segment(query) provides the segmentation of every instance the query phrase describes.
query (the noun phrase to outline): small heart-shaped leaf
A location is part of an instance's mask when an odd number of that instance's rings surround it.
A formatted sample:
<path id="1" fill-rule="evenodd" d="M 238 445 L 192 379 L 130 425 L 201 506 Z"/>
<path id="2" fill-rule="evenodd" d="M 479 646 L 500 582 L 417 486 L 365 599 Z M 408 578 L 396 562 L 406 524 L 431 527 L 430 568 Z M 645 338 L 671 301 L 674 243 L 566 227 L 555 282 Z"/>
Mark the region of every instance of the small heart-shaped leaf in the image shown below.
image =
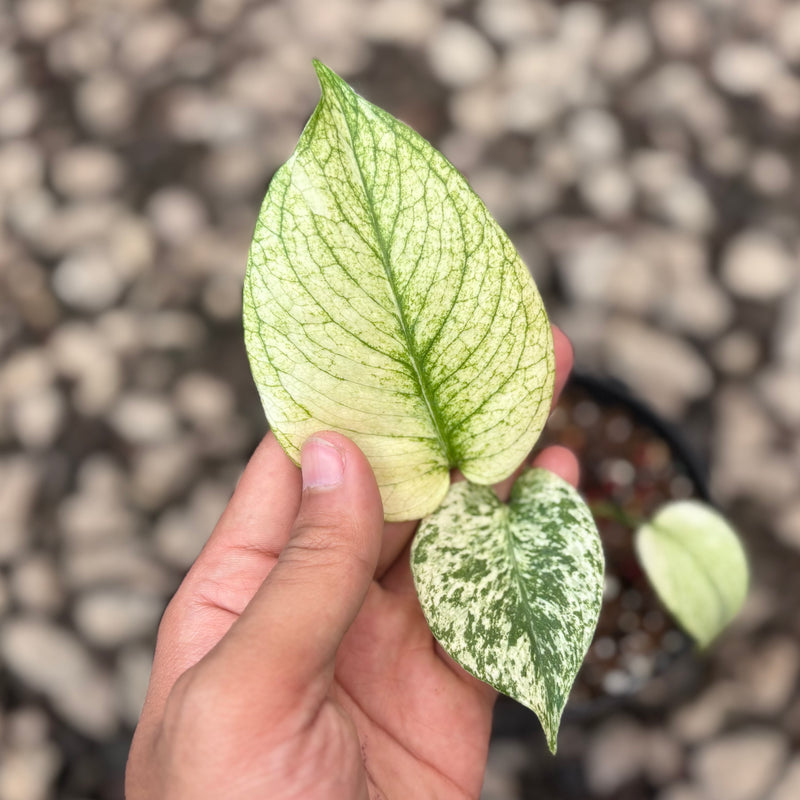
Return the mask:
<path id="1" fill-rule="evenodd" d="M 530 469 L 516 481 L 508 505 L 501 503 L 491 489 L 464 482 L 453 485 L 439 510 L 421 522 L 412 547 L 412 569 L 420 601 L 431 630 L 447 652 L 470 673 L 535 711 L 542 723 L 550 749 L 555 752 L 559 722 L 572 685 L 593 636 L 601 606 L 603 583 L 603 553 L 592 514 L 575 489 L 556 475 L 543 469 Z"/>
<path id="2" fill-rule="evenodd" d="M 662 507 L 652 519 L 636 531 L 636 547 L 639 560 L 659 597 L 681 626 L 702 646 L 706 646 L 723 630 L 739 611 L 746 596 L 748 584 L 748 568 L 745 554 L 736 533 L 722 516 L 711 507 L 698 501 L 677 501 Z"/>

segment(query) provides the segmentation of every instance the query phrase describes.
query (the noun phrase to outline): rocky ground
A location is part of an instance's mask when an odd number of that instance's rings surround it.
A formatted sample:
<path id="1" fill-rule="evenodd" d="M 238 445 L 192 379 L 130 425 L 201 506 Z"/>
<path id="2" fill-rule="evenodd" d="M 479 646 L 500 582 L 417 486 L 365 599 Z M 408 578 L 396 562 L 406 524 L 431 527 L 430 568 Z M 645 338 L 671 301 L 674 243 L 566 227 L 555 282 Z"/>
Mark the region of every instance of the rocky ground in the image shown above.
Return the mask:
<path id="1" fill-rule="evenodd" d="M 687 0 L 576 2 L 537 0 L 287 0 L 283 2 L 15 0 L 0 7 L 0 653 L 0 800 L 113 800 L 121 797 L 121 771 L 147 680 L 156 625 L 162 609 L 209 532 L 265 423 L 245 363 L 240 326 L 240 286 L 255 215 L 271 174 L 289 154 L 318 96 L 310 57 L 323 59 L 369 97 L 428 136 L 463 171 L 513 238 L 537 279 L 554 320 L 571 335 L 581 365 L 621 378 L 680 427 L 709 462 L 713 495 L 737 522 L 753 560 L 753 585 L 747 607 L 733 629 L 694 667 L 700 678 L 690 692 L 668 702 L 631 701 L 598 718 L 566 723 L 556 760 L 545 753 L 541 738 L 498 738 L 492 750 L 483 799 L 613 797 L 634 800 L 792 800 L 800 796 L 800 616 L 800 221 L 800 3 L 787 0 Z"/>

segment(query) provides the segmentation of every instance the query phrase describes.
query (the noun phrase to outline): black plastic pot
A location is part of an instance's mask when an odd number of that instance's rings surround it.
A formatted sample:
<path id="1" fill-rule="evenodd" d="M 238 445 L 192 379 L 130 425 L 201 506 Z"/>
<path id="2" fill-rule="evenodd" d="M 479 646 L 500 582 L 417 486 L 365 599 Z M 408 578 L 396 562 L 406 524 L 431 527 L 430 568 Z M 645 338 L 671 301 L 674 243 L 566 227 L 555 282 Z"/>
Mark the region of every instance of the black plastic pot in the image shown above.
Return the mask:
<path id="1" fill-rule="evenodd" d="M 707 469 L 677 428 L 666 421 L 619 382 L 578 371 L 573 374 L 546 429 L 542 445 L 561 444 L 576 452 L 582 469 L 581 490 L 595 514 L 606 557 L 606 592 L 597 631 L 565 710 L 564 720 L 584 721 L 598 719 L 619 708 L 641 703 L 671 703 L 692 689 L 702 676 L 689 639 L 673 622 L 654 593 L 637 561 L 633 545 L 634 531 L 629 519 L 646 519 L 667 501 L 692 497 L 709 501 Z M 494 736 L 523 736 L 539 728 L 533 713 L 507 698 L 499 698 L 494 721 Z"/>

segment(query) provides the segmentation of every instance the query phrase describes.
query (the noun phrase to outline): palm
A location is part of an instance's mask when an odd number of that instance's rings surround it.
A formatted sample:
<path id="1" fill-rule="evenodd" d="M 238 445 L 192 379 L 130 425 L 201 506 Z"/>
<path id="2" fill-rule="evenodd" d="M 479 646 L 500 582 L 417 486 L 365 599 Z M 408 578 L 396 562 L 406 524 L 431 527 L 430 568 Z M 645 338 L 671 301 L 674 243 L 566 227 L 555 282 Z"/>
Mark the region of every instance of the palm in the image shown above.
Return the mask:
<path id="1" fill-rule="evenodd" d="M 318 715 L 320 725 L 335 724 L 335 735 L 327 728 L 328 744 L 337 754 L 333 760 L 344 758 L 361 761 L 372 800 L 419 796 L 442 798 L 476 797 L 480 790 L 487 752 L 494 692 L 443 657 L 429 629 L 415 594 L 407 551 L 402 552 L 380 582 L 374 581 L 360 612 L 339 649 L 329 699 L 343 709 L 355 727 L 357 734 L 337 715 Z M 200 618 L 194 620 L 194 643 L 201 652 L 211 649 L 227 632 L 276 561 L 268 556 L 248 561 L 248 569 L 238 572 L 235 593 L 229 580 L 211 579 L 200 592 L 203 601 L 197 608 Z M 322 763 L 318 786 L 331 774 Z M 312 740 L 317 731 L 306 731 Z"/>
<path id="2" fill-rule="evenodd" d="M 442 798 L 477 797 L 481 786 L 490 731 L 493 692 L 440 655 L 418 603 L 406 564 L 396 564 L 388 578 L 400 578 L 400 587 L 387 588 L 374 582 L 363 608 L 343 642 L 337 658 L 332 696 L 346 711 L 356 726 L 371 796 L 383 798 L 422 796 Z"/>

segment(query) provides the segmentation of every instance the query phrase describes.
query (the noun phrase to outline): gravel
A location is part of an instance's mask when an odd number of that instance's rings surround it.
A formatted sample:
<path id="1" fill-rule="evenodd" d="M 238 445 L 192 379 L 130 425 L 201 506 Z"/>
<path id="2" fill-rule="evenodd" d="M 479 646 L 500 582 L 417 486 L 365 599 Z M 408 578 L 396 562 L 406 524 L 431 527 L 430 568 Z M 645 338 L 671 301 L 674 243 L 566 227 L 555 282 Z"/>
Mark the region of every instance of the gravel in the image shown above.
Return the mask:
<path id="1" fill-rule="evenodd" d="M 776 774 L 786 758 L 788 750 L 787 742 L 778 734 L 770 730 L 754 729 L 727 736 L 700 749 L 693 760 L 692 769 L 705 795 L 711 800 L 757 800 L 767 795 L 774 783 Z"/>
<path id="2" fill-rule="evenodd" d="M 45 695 L 59 713 L 80 732 L 93 738 L 102 738 L 112 733 L 117 725 L 116 699 L 109 676 L 92 657 L 87 649 L 72 635 L 62 628 L 33 617 L 21 616 L 4 624 L 0 630 L 0 652 L 11 673 L 35 690 Z"/>

